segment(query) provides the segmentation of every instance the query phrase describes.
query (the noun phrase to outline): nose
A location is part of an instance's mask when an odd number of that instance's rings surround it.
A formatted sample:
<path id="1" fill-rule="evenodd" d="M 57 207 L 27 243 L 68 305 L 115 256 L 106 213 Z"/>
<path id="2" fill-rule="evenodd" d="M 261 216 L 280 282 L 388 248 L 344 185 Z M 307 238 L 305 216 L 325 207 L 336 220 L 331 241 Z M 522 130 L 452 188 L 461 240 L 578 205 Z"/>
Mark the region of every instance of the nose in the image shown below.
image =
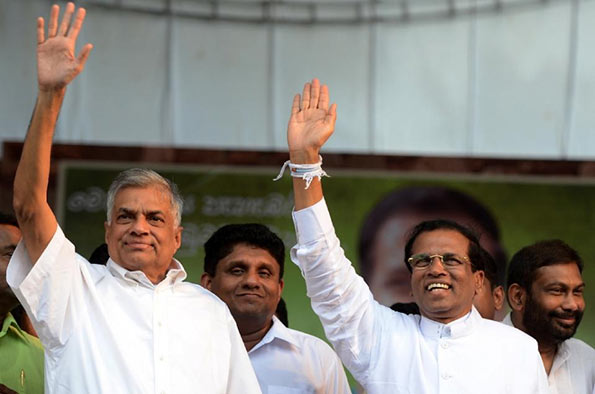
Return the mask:
<path id="1" fill-rule="evenodd" d="M 140 216 L 134 220 L 131 230 L 132 233 L 139 236 L 141 235 L 145 235 L 149 233 L 149 225 L 147 221 L 144 217 Z"/>
<path id="2" fill-rule="evenodd" d="M 439 275 L 444 274 L 446 273 L 446 269 L 444 267 L 443 263 L 442 256 L 438 255 L 433 255 L 432 258 L 430 265 L 427 270 L 429 274 L 434 275 Z"/>
<path id="3" fill-rule="evenodd" d="M 257 272 L 255 271 L 251 270 L 247 271 L 243 278 L 243 286 L 249 288 L 256 288 L 260 287 L 260 278 Z"/>
<path id="4" fill-rule="evenodd" d="M 570 292 L 568 293 L 567 293 L 563 300 L 562 304 L 562 308 L 567 311 L 575 311 L 581 309 L 581 307 L 584 303 L 584 299 L 581 294 L 580 296 L 575 294 L 571 292 Z"/>

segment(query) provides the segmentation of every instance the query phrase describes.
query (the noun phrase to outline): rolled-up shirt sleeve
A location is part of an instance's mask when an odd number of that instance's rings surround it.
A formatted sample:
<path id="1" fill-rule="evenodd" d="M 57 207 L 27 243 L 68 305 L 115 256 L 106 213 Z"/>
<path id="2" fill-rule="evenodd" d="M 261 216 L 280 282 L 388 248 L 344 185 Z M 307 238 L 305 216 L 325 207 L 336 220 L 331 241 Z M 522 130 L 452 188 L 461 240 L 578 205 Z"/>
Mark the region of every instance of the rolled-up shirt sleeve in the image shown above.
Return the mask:
<path id="1" fill-rule="evenodd" d="M 48 352 L 65 343 L 73 330 L 73 325 L 76 320 L 72 315 L 76 313 L 77 307 L 76 302 L 77 298 L 73 293 L 82 291 L 80 281 L 74 281 L 73 276 L 81 274 L 79 265 L 73 244 L 67 240 L 59 225 L 56 232 L 38 260 L 34 265 L 30 259 L 23 241 L 19 243 L 9 263 L 7 271 L 7 281 L 13 291 L 32 319 L 35 328 L 43 339 L 43 346 Z"/>

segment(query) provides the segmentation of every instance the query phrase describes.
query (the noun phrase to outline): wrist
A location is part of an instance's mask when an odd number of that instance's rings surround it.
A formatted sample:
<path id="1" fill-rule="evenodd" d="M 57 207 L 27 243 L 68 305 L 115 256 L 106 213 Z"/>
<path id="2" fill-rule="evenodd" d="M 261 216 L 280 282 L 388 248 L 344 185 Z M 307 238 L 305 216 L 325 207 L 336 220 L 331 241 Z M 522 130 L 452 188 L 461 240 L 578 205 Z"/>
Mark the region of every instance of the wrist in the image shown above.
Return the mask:
<path id="1" fill-rule="evenodd" d="M 291 163 L 296 164 L 314 164 L 319 162 L 319 150 L 301 150 L 291 151 L 290 149 L 289 154 Z"/>

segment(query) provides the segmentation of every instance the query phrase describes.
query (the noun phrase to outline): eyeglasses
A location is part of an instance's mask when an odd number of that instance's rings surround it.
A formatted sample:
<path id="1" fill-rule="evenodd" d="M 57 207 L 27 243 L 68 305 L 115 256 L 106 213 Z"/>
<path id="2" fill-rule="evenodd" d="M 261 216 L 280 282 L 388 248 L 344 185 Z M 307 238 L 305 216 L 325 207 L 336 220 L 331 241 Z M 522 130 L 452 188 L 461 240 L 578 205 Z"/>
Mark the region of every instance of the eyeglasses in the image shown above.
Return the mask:
<path id="1" fill-rule="evenodd" d="M 414 269 L 421 270 L 429 268 L 436 257 L 439 258 L 444 268 L 450 269 L 462 266 L 465 262 L 469 262 L 469 258 L 465 256 L 461 256 L 453 253 L 446 253 L 442 255 L 438 254 L 431 255 L 426 253 L 420 253 L 412 256 L 407 260 L 408 264 Z"/>

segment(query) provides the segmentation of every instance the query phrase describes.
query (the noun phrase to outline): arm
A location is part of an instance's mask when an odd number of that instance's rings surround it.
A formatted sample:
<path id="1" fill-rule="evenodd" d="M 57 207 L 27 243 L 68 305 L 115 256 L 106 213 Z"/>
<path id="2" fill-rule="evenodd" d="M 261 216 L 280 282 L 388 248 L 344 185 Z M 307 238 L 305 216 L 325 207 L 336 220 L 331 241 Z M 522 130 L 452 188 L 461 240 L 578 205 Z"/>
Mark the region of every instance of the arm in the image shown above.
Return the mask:
<path id="1" fill-rule="evenodd" d="M 296 94 L 293 100 L 291 114 L 288 125 L 288 145 L 291 162 L 295 164 L 309 164 L 318 162 L 320 149 L 333 133 L 336 119 L 336 104 L 329 105 L 329 94 L 327 85 L 321 85 L 316 78 L 310 83 L 305 83 L 302 96 Z M 296 211 L 313 205 L 322 199 L 323 195 L 320 180 L 315 178 L 308 189 L 305 189 L 305 181 L 299 178 L 293 178 L 294 197 Z"/>
<path id="2" fill-rule="evenodd" d="M 47 190 L 50 167 L 51 146 L 55 127 L 67 86 L 82 70 L 92 48 L 92 44 L 86 44 L 80 52 L 79 56 L 75 57 L 75 42 L 83 23 L 86 11 L 80 7 L 72 24 L 70 23 L 74 12 L 74 3 L 68 3 L 62 21 L 58 27 L 59 6 L 55 5 L 51 9 L 47 39 L 45 38 L 44 19 L 40 17 L 37 21 L 37 56 L 38 96 L 18 167 L 15 175 L 13 205 L 23 236 L 29 257 L 33 263 L 39 258 L 56 230 L 57 221 L 47 202 Z"/>

